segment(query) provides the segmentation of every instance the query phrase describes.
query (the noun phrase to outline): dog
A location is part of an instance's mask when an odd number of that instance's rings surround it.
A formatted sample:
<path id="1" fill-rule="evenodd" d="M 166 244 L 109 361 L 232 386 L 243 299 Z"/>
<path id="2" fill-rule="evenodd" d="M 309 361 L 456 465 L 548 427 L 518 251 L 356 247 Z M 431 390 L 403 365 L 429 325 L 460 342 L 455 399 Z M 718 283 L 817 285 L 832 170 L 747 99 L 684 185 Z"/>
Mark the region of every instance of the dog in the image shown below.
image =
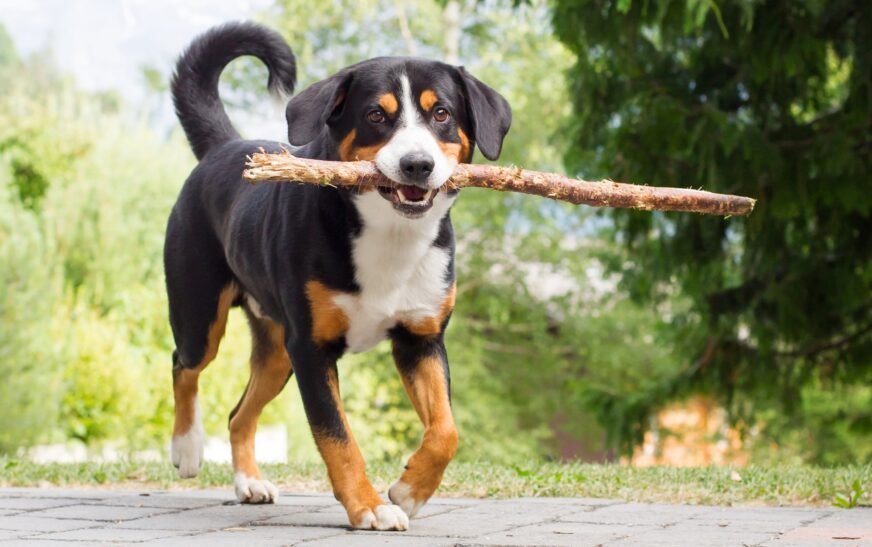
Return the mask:
<path id="1" fill-rule="evenodd" d="M 243 140 L 231 124 L 218 94 L 218 79 L 225 66 L 238 56 L 257 56 L 269 68 L 268 90 L 290 97 L 296 84 L 296 60 L 290 48 L 276 32 L 252 23 L 233 23 L 217 27 L 196 38 L 178 60 L 171 87 L 176 112 L 198 162 L 184 184 L 167 224 L 164 258 L 170 322 L 176 347 L 172 364 L 175 411 L 171 457 L 181 477 L 195 477 L 202 462 L 204 434 L 197 402 L 198 377 L 216 356 L 230 307 L 241 306 L 247 317 L 253 341 L 248 385 L 229 418 L 236 497 L 243 503 L 272 503 L 278 495 L 276 487 L 261 476 L 254 455 L 254 438 L 260 411 L 295 377 L 315 442 L 325 463 L 335 497 L 343 506 L 354 529 L 407 530 L 409 521 L 436 490 L 459 442 L 451 410 L 449 368 L 443 336 L 455 304 L 454 235 L 449 212 L 459 193 L 442 188 L 456 164 L 471 161 L 476 145 L 488 159 L 497 159 L 511 123 L 511 110 L 505 98 L 460 67 L 418 58 L 382 57 L 360 62 L 308 87 L 286 103 L 290 152 L 299 157 L 341 161 L 370 160 L 395 184 L 388 189 L 338 188 L 296 184 L 248 184 L 241 179 L 247 156 L 261 149 L 277 153 L 288 145 L 262 140 Z M 389 338 L 398 372 L 425 430 L 422 442 L 384 501 L 368 480 L 363 459 L 341 406 L 336 362 L 346 351 L 363 352 Z"/>

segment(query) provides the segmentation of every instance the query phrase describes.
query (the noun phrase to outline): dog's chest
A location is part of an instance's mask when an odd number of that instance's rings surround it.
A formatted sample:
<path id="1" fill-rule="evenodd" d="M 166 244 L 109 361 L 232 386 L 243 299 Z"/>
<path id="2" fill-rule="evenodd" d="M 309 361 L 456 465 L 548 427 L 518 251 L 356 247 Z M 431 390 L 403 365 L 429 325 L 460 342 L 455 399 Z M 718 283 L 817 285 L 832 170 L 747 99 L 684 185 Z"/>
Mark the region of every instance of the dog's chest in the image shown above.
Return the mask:
<path id="1" fill-rule="evenodd" d="M 348 328 L 345 334 L 347 348 L 353 352 L 365 351 L 386 338 L 387 331 L 399 323 L 414 324 L 438 315 L 448 290 L 447 270 L 450 259 L 448 250 L 432 245 L 435 235 L 396 227 L 364 229 L 353 242 L 353 257 L 355 277 L 361 291 L 356 294 L 341 294 L 334 297 L 335 303 L 344 313 L 348 321 Z"/>

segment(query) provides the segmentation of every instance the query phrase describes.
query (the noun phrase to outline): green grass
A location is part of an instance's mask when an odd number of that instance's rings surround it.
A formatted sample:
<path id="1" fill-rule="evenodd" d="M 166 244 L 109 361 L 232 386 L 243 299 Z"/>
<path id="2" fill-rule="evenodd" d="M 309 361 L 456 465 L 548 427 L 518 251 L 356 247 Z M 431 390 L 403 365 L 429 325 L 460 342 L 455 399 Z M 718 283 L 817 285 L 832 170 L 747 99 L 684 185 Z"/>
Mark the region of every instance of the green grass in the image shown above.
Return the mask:
<path id="1" fill-rule="evenodd" d="M 850 491 L 851 485 L 858 480 L 865 493 L 859 504 L 869 504 L 872 487 L 872 466 L 850 466 L 828 469 L 808 466 L 752 467 L 737 469 L 738 475 L 728 468 L 681 468 L 659 467 L 637 468 L 618 465 L 538 463 L 521 466 L 510 466 L 481 463 L 452 463 L 438 493 L 442 496 L 502 497 L 537 496 L 599 497 L 636 501 L 726 505 L 741 504 L 790 505 L 831 505 L 838 494 Z M 0 458 L 0 486 L 73 486 L 176 489 L 216 487 L 231 488 L 232 474 L 230 465 L 206 464 L 196 479 L 182 480 L 176 478 L 175 471 L 168 463 L 135 463 L 35 464 L 27 461 Z M 321 492 L 330 490 L 321 464 L 267 465 L 262 466 L 263 474 L 286 490 L 304 492 Z M 372 463 L 368 468 L 371 479 L 381 492 L 397 478 L 401 470 L 400 464 Z"/>

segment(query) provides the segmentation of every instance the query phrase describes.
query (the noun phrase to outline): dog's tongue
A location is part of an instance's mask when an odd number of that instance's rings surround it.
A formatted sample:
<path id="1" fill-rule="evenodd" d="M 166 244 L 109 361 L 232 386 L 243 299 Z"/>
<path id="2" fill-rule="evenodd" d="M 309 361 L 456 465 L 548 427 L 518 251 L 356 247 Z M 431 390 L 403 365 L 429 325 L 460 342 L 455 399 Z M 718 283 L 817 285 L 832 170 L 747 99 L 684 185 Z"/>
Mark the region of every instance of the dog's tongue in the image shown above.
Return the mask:
<path id="1" fill-rule="evenodd" d="M 397 190 L 402 193 L 404 198 L 409 201 L 419 201 L 423 200 L 428 190 L 416 186 L 408 185 L 400 185 Z"/>

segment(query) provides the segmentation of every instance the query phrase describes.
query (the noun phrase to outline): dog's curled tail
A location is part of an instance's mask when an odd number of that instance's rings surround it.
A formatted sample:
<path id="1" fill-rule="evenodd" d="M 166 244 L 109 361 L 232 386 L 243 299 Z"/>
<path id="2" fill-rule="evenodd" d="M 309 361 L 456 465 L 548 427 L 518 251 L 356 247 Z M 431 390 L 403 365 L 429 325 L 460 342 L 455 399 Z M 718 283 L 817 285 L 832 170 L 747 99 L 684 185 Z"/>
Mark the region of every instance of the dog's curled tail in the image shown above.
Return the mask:
<path id="1" fill-rule="evenodd" d="M 171 84 L 172 95 L 176 113 L 183 127 L 197 160 L 202 159 L 212 147 L 240 137 L 225 111 L 219 95 L 218 85 L 221 72 L 229 62 L 238 57 L 249 55 L 259 58 L 267 67 L 269 72 L 268 87 L 271 93 L 287 96 L 292 94 L 296 80 L 296 67 L 295 58 L 289 46 L 278 33 L 255 23 L 241 22 L 225 24 L 214 28 L 196 38 L 178 60 Z"/>

